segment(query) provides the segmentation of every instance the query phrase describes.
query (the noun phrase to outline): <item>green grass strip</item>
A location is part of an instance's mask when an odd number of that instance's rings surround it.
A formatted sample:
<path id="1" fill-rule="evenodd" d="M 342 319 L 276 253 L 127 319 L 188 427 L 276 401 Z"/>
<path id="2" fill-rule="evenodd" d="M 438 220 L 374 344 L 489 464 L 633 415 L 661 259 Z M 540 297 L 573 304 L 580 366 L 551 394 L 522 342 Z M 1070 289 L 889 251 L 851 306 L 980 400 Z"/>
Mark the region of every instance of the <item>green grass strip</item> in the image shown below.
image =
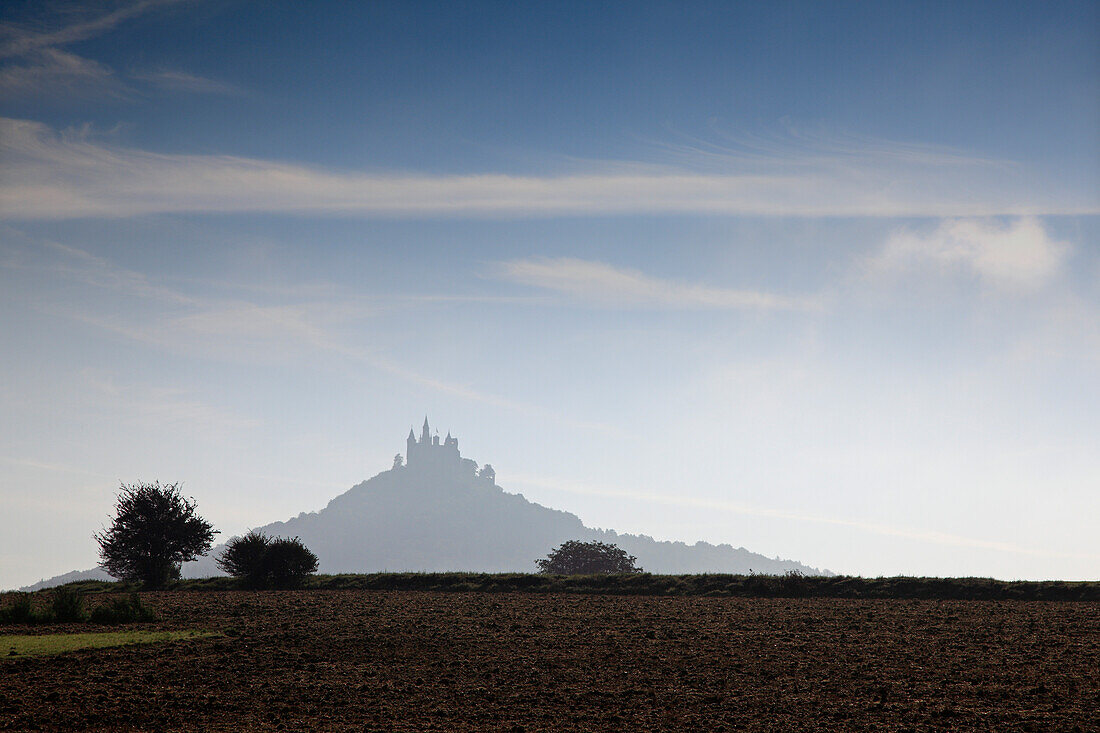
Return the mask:
<path id="1" fill-rule="evenodd" d="M 145 644 L 194 639 L 220 635 L 219 632 L 195 630 L 171 631 L 134 630 L 94 633 L 70 633 L 35 635 L 0 635 L 0 658 L 7 660 L 15 660 L 28 657 L 50 655 L 83 649 L 112 647 L 139 644 Z"/>

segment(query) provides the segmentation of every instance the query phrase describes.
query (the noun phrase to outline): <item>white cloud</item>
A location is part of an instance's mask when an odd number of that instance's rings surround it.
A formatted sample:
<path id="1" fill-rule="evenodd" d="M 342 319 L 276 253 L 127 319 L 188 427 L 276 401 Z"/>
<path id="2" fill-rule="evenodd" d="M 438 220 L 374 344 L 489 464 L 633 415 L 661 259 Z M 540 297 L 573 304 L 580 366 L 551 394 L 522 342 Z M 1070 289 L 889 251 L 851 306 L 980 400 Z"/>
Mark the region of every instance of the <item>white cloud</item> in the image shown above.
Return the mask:
<path id="1" fill-rule="evenodd" d="M 620 268 L 604 263 L 572 258 L 530 258 L 497 263 L 497 274 L 501 279 L 554 291 L 585 301 L 616 307 L 647 307 L 693 309 L 784 309 L 813 307 L 810 301 L 755 291 L 718 288 L 653 277 L 632 269 Z"/>
<path id="2" fill-rule="evenodd" d="M 1011 186 L 1030 182 L 1013 179 L 998 168 L 995 176 L 980 160 L 969 166 L 951 161 L 952 175 L 945 178 L 936 159 L 905 163 L 894 157 L 839 160 L 826 154 L 793 159 L 787 156 L 740 167 L 734 160 L 725 172 L 700 172 L 673 166 L 632 165 L 619 162 L 588 163 L 584 171 L 558 175 L 515 175 L 497 174 L 429 175 L 414 173 L 342 172 L 275 161 L 222 155 L 168 155 L 96 142 L 87 135 L 58 134 L 38 122 L 2 118 L 0 122 L 0 152 L 5 158 L 5 173 L 0 185 L 0 216 L 23 220 L 129 216 L 176 212 L 245 212 L 402 217 L 446 216 L 537 217 L 569 215 L 668 214 L 796 216 L 981 216 L 1004 214 L 1096 213 L 1100 208 L 1090 196 L 1054 191 L 1029 196 Z"/>
<path id="3" fill-rule="evenodd" d="M 945 221 L 928 233 L 905 230 L 894 232 L 881 251 L 867 262 L 871 274 L 894 274 L 917 271 L 970 274 L 989 286 L 1012 289 L 1036 289 L 1053 281 L 1059 273 L 1069 249 L 1069 244 L 1051 238 L 1039 220 L 1033 217 L 1021 217 L 1005 223 L 984 219 L 960 219 Z"/>

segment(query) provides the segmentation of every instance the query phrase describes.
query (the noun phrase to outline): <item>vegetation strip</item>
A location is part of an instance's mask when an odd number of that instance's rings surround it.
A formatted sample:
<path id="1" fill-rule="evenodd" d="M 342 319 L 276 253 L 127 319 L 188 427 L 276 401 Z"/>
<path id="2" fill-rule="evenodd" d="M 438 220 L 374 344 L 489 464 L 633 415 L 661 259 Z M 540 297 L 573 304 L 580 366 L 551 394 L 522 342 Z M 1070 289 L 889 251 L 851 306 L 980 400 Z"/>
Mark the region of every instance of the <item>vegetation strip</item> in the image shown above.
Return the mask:
<path id="1" fill-rule="evenodd" d="M 1100 581 L 1004 581 L 986 578 L 931 578 L 909 577 L 871 578 L 839 576 L 697 574 L 693 575 L 658 575 L 649 573 L 573 576 L 516 573 L 429 573 L 319 574 L 305 578 L 300 586 L 306 590 L 385 590 L 500 593 L 507 592 L 668 596 L 700 596 L 766 598 L 822 598 L 855 599 L 1077 601 L 1100 602 Z M 235 590 L 247 587 L 232 577 L 179 580 L 168 585 L 169 590 L 216 591 Z M 67 587 L 93 593 L 132 590 L 132 585 L 102 581 L 84 581 Z"/>
<path id="2" fill-rule="evenodd" d="M 34 656 L 52 655 L 82 649 L 116 647 L 128 645 L 157 643 L 202 638 L 221 635 L 214 631 L 191 630 L 173 631 L 136 630 L 132 631 L 91 633 L 69 633 L 34 635 L 8 635 L 0 636 L 0 652 L 6 660 L 14 660 Z"/>

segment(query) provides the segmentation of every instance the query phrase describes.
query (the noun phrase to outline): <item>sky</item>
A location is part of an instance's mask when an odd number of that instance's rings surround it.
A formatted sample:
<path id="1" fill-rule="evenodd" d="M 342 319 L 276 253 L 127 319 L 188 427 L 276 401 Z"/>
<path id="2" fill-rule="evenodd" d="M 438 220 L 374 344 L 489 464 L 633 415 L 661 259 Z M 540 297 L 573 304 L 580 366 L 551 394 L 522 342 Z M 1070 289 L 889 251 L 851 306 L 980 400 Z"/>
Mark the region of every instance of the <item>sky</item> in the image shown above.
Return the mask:
<path id="1" fill-rule="evenodd" d="M 589 525 L 673 540 L 724 543 L 846 574 L 1100 579 L 1100 5 L 1088 2 L 674 3 L 248 3 L 238 0 L 10 3 L 0 13 L 0 547 L 0 589 L 97 564 L 96 532 L 107 525 L 120 484 L 179 481 L 223 539 L 318 508 L 356 483 L 390 467 L 410 428 L 424 420 L 458 437 L 463 455 L 493 466 L 504 489 L 576 514 Z"/>

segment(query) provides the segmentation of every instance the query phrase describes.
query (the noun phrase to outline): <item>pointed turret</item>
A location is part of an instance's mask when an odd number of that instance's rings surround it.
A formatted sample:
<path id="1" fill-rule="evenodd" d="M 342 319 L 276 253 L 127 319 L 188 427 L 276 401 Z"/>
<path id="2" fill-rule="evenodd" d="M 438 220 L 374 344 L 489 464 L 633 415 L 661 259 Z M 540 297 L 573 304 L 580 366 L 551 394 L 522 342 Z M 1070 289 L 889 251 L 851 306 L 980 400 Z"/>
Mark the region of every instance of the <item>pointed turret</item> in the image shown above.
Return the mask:
<path id="1" fill-rule="evenodd" d="M 416 450 L 416 438 L 413 430 L 410 426 L 410 431 L 407 439 L 406 464 L 412 464 Z"/>
<path id="2" fill-rule="evenodd" d="M 422 432 L 420 441 L 426 445 L 430 443 L 430 430 L 428 420 L 426 416 L 425 417 L 422 430 Z"/>

